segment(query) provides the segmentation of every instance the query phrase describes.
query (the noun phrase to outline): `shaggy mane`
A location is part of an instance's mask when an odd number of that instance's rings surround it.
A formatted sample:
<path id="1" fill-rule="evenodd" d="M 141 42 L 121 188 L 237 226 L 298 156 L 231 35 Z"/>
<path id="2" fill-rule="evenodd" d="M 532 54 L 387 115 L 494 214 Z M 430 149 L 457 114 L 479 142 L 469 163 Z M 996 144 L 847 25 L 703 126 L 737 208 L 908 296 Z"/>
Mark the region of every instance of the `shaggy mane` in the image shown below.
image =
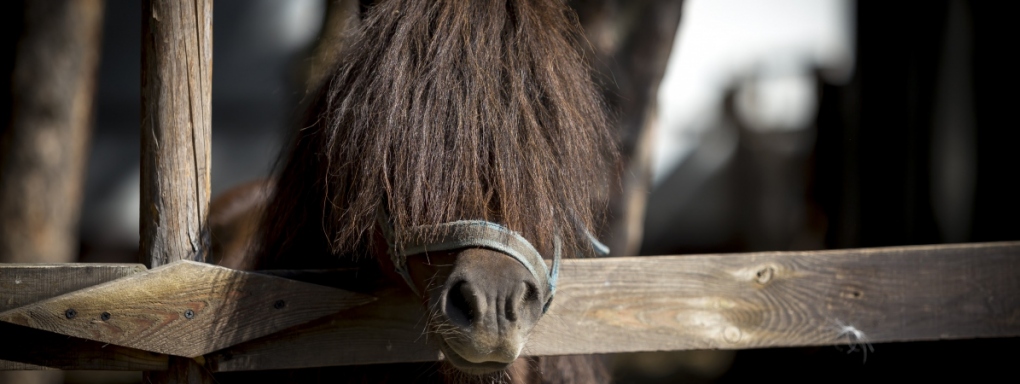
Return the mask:
<path id="1" fill-rule="evenodd" d="M 568 249 L 591 250 L 583 231 L 595 232 L 605 208 L 610 166 L 615 166 L 616 155 L 599 94 L 592 81 L 580 29 L 572 11 L 558 0 L 464 0 L 442 1 L 388 0 L 368 8 L 361 27 L 352 36 L 332 74 L 317 92 L 305 121 L 278 176 L 275 191 L 260 227 L 259 267 L 316 267 L 324 253 L 353 258 L 370 250 L 381 211 L 386 213 L 399 238 L 405 228 L 465 219 L 482 219 L 500 223 L 524 235 L 545 253 L 551 251 L 552 236 L 559 233 Z"/>

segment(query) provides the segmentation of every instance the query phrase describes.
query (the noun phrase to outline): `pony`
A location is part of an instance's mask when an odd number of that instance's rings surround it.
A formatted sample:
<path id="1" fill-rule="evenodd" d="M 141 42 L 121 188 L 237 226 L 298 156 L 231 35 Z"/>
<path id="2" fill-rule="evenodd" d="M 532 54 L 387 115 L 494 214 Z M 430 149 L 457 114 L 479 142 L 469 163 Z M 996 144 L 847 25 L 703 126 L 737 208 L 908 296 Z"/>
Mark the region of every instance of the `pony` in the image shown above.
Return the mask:
<path id="1" fill-rule="evenodd" d="M 426 331 L 444 353 L 445 361 L 438 363 L 320 369 L 300 378 L 361 381 L 600 382 L 609 378 L 597 358 L 578 356 L 520 358 L 522 348 L 554 296 L 556 275 L 547 273 L 540 257 L 570 257 L 596 253 L 591 237 L 604 221 L 612 171 L 618 157 L 600 92 L 593 82 L 588 53 L 576 15 L 560 0 L 382 0 L 365 8 L 361 24 L 346 41 L 336 64 L 309 102 L 307 111 L 272 182 L 251 184 L 212 203 L 210 221 L 222 264 L 241 269 L 296 269 L 355 268 L 373 272 L 418 294 L 428 314 Z M 449 243 L 464 222 L 496 229 L 484 242 Z M 533 263 L 500 245 L 519 238 L 539 260 Z"/>

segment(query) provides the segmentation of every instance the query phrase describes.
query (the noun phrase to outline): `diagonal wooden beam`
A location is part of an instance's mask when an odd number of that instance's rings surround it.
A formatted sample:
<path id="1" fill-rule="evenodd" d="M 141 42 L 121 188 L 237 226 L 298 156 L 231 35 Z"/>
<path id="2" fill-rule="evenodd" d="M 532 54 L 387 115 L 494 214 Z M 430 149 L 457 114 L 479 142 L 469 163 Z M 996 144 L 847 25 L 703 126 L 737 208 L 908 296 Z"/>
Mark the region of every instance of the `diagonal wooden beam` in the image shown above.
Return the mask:
<path id="1" fill-rule="evenodd" d="M 0 313 L 0 321 L 46 331 L 147 351 L 187 357 L 196 357 L 346 309 L 374 301 L 372 297 L 328 287 L 190 261 L 179 261 L 165 266 L 13 309 Z"/>
<path id="2" fill-rule="evenodd" d="M 116 279 L 147 270 L 142 264 L 61 263 L 57 264 L 41 264 L 0 264 L 0 312 Z M 66 337 L 51 337 L 58 335 L 27 329 L 6 329 L 4 324 L 0 324 L 0 334 L 5 336 L 0 344 L 0 370 L 27 370 L 60 368 L 52 365 L 42 366 L 25 363 L 28 359 L 39 364 L 53 361 L 55 352 L 70 351 L 76 356 L 83 358 L 75 362 L 68 362 L 68 367 L 86 361 L 97 364 L 84 369 L 115 369 L 123 364 L 96 357 L 125 355 L 112 349 L 100 348 L 102 344 L 76 343 Z M 25 349 L 27 345 L 41 346 L 39 349 Z"/>

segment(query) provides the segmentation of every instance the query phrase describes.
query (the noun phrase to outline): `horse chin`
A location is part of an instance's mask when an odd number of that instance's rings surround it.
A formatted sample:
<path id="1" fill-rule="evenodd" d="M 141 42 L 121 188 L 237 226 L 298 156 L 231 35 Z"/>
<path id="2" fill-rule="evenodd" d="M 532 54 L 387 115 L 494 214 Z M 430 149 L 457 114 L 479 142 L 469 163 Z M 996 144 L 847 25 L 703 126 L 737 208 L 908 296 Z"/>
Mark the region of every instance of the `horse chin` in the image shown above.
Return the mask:
<path id="1" fill-rule="evenodd" d="M 492 361 L 476 363 L 468 360 L 463 357 L 457 352 L 444 340 L 440 336 L 439 341 L 439 345 L 447 363 L 461 372 L 466 374 L 479 376 L 492 374 L 507 370 L 513 363 L 512 361 L 508 363 Z"/>

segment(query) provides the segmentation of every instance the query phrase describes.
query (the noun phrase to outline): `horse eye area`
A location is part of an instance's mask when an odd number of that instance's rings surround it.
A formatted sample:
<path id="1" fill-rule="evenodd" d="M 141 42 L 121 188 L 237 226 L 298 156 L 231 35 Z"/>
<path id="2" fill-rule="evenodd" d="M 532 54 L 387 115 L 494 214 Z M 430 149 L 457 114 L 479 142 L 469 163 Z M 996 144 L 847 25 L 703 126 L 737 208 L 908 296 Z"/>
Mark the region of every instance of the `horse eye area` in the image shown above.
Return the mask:
<path id="1" fill-rule="evenodd" d="M 475 293 L 466 281 L 461 280 L 454 284 L 448 292 L 446 299 L 445 312 L 450 322 L 456 325 L 466 327 L 472 324 L 476 315 L 475 310 L 474 299 Z"/>

